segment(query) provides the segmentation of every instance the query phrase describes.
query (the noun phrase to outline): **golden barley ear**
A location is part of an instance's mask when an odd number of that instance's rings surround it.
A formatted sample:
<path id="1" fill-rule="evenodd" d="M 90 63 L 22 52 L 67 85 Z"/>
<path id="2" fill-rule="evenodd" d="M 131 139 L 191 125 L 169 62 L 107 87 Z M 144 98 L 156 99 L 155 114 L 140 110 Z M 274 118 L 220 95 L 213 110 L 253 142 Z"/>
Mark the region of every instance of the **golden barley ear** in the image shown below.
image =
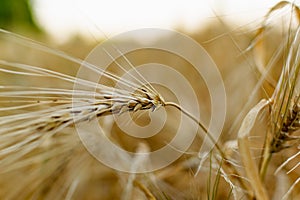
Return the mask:
<path id="1" fill-rule="evenodd" d="M 56 190 L 61 192 L 60 196 L 68 196 L 89 173 L 84 174 L 89 168 L 78 162 L 82 159 L 87 159 L 89 164 L 95 166 L 95 162 L 88 158 L 88 153 L 84 151 L 74 131 L 74 124 L 79 123 L 85 123 L 108 115 L 119 114 L 126 112 L 135 112 L 143 110 L 155 110 L 163 106 L 170 106 L 174 107 L 187 116 L 201 128 L 216 145 L 218 151 L 223 160 L 224 155 L 222 148 L 213 138 L 202 123 L 183 108 L 173 102 L 165 102 L 161 95 L 151 86 L 139 84 L 125 80 L 96 66 L 69 55 L 13 33 L 0 29 L 0 33 L 20 44 L 58 57 L 83 66 L 93 72 L 113 81 L 119 81 L 125 89 L 119 89 L 61 72 L 27 64 L 0 59 L 0 72 L 6 76 L 11 76 L 16 80 L 22 80 L 28 78 L 35 78 L 38 85 L 21 84 L 14 83 L 10 85 L 8 83 L 0 87 L 0 108 L 1 112 L 0 131 L 0 174 L 6 174 L 5 179 L 15 179 L 15 170 L 25 171 L 29 168 L 33 168 L 31 175 L 36 178 L 41 165 L 46 167 L 49 162 L 50 169 L 38 181 L 46 183 L 40 185 L 20 184 L 18 188 L 26 197 L 30 195 L 52 197 Z M 70 180 L 68 173 L 78 174 L 77 169 L 70 169 L 72 164 L 81 166 L 83 169 L 83 177 L 79 176 L 78 179 Z M 134 180 L 130 183 L 141 190 L 149 198 L 153 197 L 144 184 Z M 5 197 L 16 197 L 12 187 L 7 187 Z M 39 85 L 48 79 L 56 83 L 55 85 L 49 84 Z M 79 85 L 79 89 L 74 89 L 73 84 Z M 26 179 L 25 183 L 30 183 L 32 179 Z M 64 183 L 65 188 L 58 188 Z M 123 70 L 122 65 L 116 64 Z M 64 190 L 69 190 L 66 195 Z M 55 185 L 52 189 L 51 184 Z"/>
<path id="2" fill-rule="evenodd" d="M 290 43 L 288 55 L 287 59 L 285 63 L 279 80 L 272 97 L 273 103 L 271 109 L 270 120 L 270 124 L 269 129 L 267 133 L 266 142 L 264 148 L 263 158 L 261 164 L 261 177 L 264 178 L 271 158 L 274 153 L 278 153 L 284 149 L 292 147 L 299 144 L 299 138 L 296 133 L 299 129 L 299 66 L 299 52 L 300 54 L 299 43 L 300 43 L 299 34 L 300 29 L 298 28 L 295 34 L 293 41 Z"/>
<path id="3" fill-rule="evenodd" d="M 239 131 L 239 149 L 242 162 L 246 172 L 246 176 L 249 180 L 256 198 L 261 199 L 267 199 L 269 198 L 266 192 L 266 186 L 263 182 L 268 170 L 271 160 L 273 154 L 280 152 L 284 149 L 290 148 L 299 144 L 299 138 L 298 134 L 299 126 L 299 54 L 299 43 L 300 45 L 299 33 L 300 9 L 293 3 L 283 1 L 273 6 L 266 15 L 262 25 L 258 30 L 249 48 L 253 48 L 255 61 L 258 69 L 266 81 L 275 89 L 268 101 L 264 100 L 251 109 L 247 116 L 244 119 L 241 127 Z M 282 56 L 284 61 L 280 77 L 278 81 L 270 76 L 269 72 L 272 67 L 266 60 L 264 40 L 265 35 L 268 29 L 268 23 L 273 13 L 288 6 L 291 8 L 291 13 L 294 13 L 297 24 L 295 32 L 290 26 L 285 37 L 283 46 L 277 54 L 277 58 L 271 59 L 278 59 L 278 56 Z M 266 135 L 262 151 L 259 165 L 254 162 L 250 143 L 250 134 L 257 116 L 265 107 L 269 107 L 267 128 Z M 286 198 L 288 194 L 298 181 L 298 178 L 284 197 Z M 284 50 L 288 53 L 283 55 Z M 283 165 L 279 168 L 283 169 Z"/>

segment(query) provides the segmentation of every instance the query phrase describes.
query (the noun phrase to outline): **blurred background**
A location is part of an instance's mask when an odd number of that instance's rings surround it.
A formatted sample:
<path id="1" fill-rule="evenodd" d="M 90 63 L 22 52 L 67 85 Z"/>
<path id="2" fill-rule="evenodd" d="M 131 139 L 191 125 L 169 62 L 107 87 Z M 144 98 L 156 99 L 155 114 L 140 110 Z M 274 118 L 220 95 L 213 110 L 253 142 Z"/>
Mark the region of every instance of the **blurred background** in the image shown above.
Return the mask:
<path id="1" fill-rule="evenodd" d="M 253 39 L 267 12 L 279 1 L 275 0 L 264 1 L 258 0 L 247 0 L 243 1 L 231 0 L 205 0 L 164 1 L 154 0 L 150 1 L 132 0 L 128 1 L 114 0 L 107 1 L 91 0 L 0 0 L 0 27 L 9 31 L 23 35 L 64 51 L 83 60 L 93 48 L 101 41 L 123 32 L 141 28 L 161 28 L 177 30 L 190 36 L 205 48 L 220 70 L 225 86 L 227 98 L 227 107 L 226 120 L 221 142 L 226 142 L 236 138 L 236 134 L 242 120 L 248 110 L 262 98 L 267 98 L 274 89 L 267 84 L 258 88 L 252 93 L 260 77 L 260 73 L 257 69 L 257 61 L 268 61 L 274 58 L 273 54 L 283 39 L 282 35 L 286 31 L 277 31 L 285 22 L 273 18 L 273 24 L 277 29 L 270 29 L 269 34 L 265 39 L 265 47 L 259 50 L 260 55 L 249 52 L 245 51 Z M 64 183 L 64 177 L 76 177 L 78 172 L 74 164 L 80 161 L 83 169 L 84 181 L 78 186 L 82 189 L 77 191 L 79 198 L 87 194 L 91 195 L 90 199 L 96 199 L 100 196 L 104 199 L 114 199 L 119 198 L 127 182 L 121 179 L 126 176 L 102 165 L 99 169 L 99 162 L 95 161 L 80 143 L 80 148 L 74 144 L 76 134 L 69 134 L 70 139 L 60 143 L 54 142 L 49 145 L 49 149 L 66 145 L 70 146 L 66 151 L 72 148 L 72 157 L 65 159 L 66 154 L 58 158 L 53 157 L 53 166 L 49 164 L 49 175 L 56 173 L 57 178 L 53 181 L 50 177 L 40 176 L 40 162 L 29 164 L 21 170 L 15 170 L 8 174 L 0 182 L 0 186 L 5 187 L 0 195 L 4 199 L 9 194 L 16 195 L 14 186 L 18 185 L 20 192 L 31 196 L 29 185 L 35 194 L 36 189 L 34 184 L 27 184 L 26 177 L 21 184 L 19 177 L 31 171 L 42 183 L 45 179 L 45 185 L 39 187 L 41 196 L 50 194 L 57 195 L 55 189 L 60 189 L 60 184 L 55 188 L 51 187 L 57 182 Z M 15 43 L 14 38 L 0 36 L 1 59 L 43 67 L 74 76 L 80 66 L 56 56 L 43 52 L 31 45 L 22 45 Z M 208 173 L 199 173 L 199 177 L 195 179 L 194 175 L 195 169 L 184 169 L 178 173 L 178 163 L 189 158 L 183 158 L 167 168 L 156 173 L 161 176 L 162 182 L 158 182 L 162 192 L 175 199 L 193 199 L 206 197 L 206 180 Z M 162 63 L 173 67 L 185 75 L 195 88 L 201 110 L 202 121 L 207 124 L 210 119 L 210 102 L 208 90 L 200 76 L 194 77 L 190 64 L 183 59 L 174 59 L 174 56 L 156 52 L 138 52 L 133 55 L 126 55 L 136 66 L 151 62 L 153 57 Z M 173 124 L 177 123 L 178 113 L 173 113 L 171 121 L 166 127 L 161 134 L 143 141 L 153 148 L 158 148 L 165 145 L 165 141 L 172 139 Z M 14 84 L 36 86 L 43 84 L 50 87 L 62 87 L 58 83 L 44 79 L 40 81 L 19 78 L 1 75 L 0 85 L 10 81 Z M 140 141 L 125 134 L 114 124 L 112 137 L 125 149 L 134 151 Z M 281 70 L 282 62 L 281 58 L 272 61 L 273 69 L 270 74 L 276 79 Z M 64 171 L 54 171 L 60 168 L 55 159 L 60 159 L 69 162 L 71 167 Z M 217 199 L 225 199 L 230 189 L 224 182 L 226 189 L 220 191 Z M 190 152 L 197 152 L 202 141 L 199 137 L 191 147 Z M 281 160 L 293 154 L 285 151 L 286 155 L 282 155 Z M 136 42 L 144 41 L 146 36 L 141 36 Z M 260 130 L 260 140 L 265 132 Z M 299 177 L 300 169 L 296 173 L 295 177 Z M 87 159 L 92 165 L 84 164 Z M 82 163 L 80 158 L 86 159 Z M 159 42 L 160 38 L 153 42 Z M 189 52 L 195 56 L 195 52 Z M 147 117 L 141 119 L 147 121 Z"/>
<path id="2" fill-rule="evenodd" d="M 190 32 L 197 31 L 213 21 L 218 17 L 239 26 L 242 25 L 251 24 L 265 15 L 269 8 L 276 4 L 279 0 L 262 1 L 258 0 L 247 1 L 225 0 L 220 1 L 214 0 L 209 0 L 199 1 L 195 0 L 179 1 L 171 1 L 173 2 L 154 0 L 150 2 L 134 0 L 129 1 L 110 0 L 112 1 L 95 0 L 1 0 L 0 5 L 0 27 L 15 31 L 23 32 L 28 30 L 37 31 L 43 31 L 58 40 L 68 40 L 69 36 L 80 34 L 86 37 L 107 36 L 134 29 L 149 27 L 164 28 L 179 28 Z"/>

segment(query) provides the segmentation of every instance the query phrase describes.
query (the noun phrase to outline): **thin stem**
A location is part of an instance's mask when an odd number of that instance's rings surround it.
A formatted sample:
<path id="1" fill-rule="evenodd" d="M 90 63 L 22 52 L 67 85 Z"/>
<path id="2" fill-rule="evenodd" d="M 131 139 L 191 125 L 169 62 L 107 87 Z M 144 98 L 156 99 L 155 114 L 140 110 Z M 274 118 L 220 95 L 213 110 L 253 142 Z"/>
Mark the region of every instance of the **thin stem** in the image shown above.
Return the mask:
<path id="1" fill-rule="evenodd" d="M 209 138 L 215 145 L 215 146 L 223 158 L 225 158 L 225 154 L 222 150 L 222 149 L 219 144 L 215 140 L 211 134 L 207 129 L 199 120 L 186 110 L 179 105 L 173 102 L 165 102 L 164 106 L 171 106 L 176 108 L 192 120 L 202 129 Z"/>
<path id="2" fill-rule="evenodd" d="M 268 166 L 270 162 L 272 155 L 271 150 L 270 150 L 272 138 L 272 134 L 268 131 L 265 137 L 264 147 L 263 150 L 262 154 L 262 158 L 260 162 L 259 169 L 259 174 L 262 181 L 264 181 L 265 176 L 267 172 Z"/>
<path id="3" fill-rule="evenodd" d="M 260 176 L 262 181 L 264 181 L 264 180 L 269 164 L 272 157 L 272 153 L 271 153 L 268 151 L 264 151 L 264 154 L 260 170 Z"/>
<path id="4" fill-rule="evenodd" d="M 164 106 L 170 106 L 174 107 L 180 111 L 194 121 L 206 134 L 212 142 L 214 142 L 216 148 L 220 154 L 222 158 L 226 161 L 227 166 L 232 170 L 230 174 L 235 174 L 237 178 L 238 177 L 241 177 L 238 172 L 233 165 L 229 162 L 227 162 L 227 158 L 220 145 L 215 140 L 204 125 L 196 118 L 190 113 L 179 105 L 173 102 L 166 102 L 165 101 Z M 240 184 L 242 188 L 243 188 L 247 191 L 250 191 L 250 188 L 244 183 L 242 179 L 238 178 L 237 180 Z M 247 194 L 249 195 L 249 199 L 252 199 L 252 194 Z"/>

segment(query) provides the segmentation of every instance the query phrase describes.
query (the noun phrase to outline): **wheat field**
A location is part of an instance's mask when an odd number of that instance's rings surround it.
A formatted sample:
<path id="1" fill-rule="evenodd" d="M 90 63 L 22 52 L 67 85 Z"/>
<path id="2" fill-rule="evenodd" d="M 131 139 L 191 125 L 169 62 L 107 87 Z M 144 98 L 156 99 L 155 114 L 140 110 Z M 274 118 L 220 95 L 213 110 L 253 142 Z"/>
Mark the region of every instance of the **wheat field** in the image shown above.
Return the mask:
<path id="1" fill-rule="evenodd" d="M 295 4 L 283 1 L 271 8 L 255 26 L 243 25 L 236 27 L 220 18 L 192 33 L 181 30 L 175 31 L 191 38 L 204 48 L 219 70 L 223 85 L 213 79 L 213 75 L 208 73 L 206 77 L 199 75 L 189 60 L 168 52 L 147 48 L 125 53 L 119 47 L 130 48 L 139 42 L 131 40 L 117 41 L 106 38 L 111 49 L 99 48 L 110 64 L 106 66 L 99 66 L 87 58 L 100 42 L 74 38 L 63 44 L 58 45 L 45 37 L 33 35 L 27 37 L 0 28 L 0 199 L 210 199 L 256 199 L 260 200 L 275 199 L 298 199 L 300 195 L 300 163 L 299 129 L 300 125 L 299 80 L 300 63 L 298 59 L 300 40 L 299 32 L 300 8 Z M 216 124 L 210 124 L 215 112 L 222 116 L 223 108 L 226 112 L 220 136 L 216 138 L 213 131 Z M 150 44 L 157 47 L 164 43 L 180 45 L 175 34 L 157 38 Z M 149 155 L 167 146 L 172 153 L 158 155 L 158 163 L 168 163 L 162 167 L 152 168 L 155 164 Z M 176 74 L 188 80 L 196 100 L 189 98 L 187 86 L 179 84 Z M 221 91 L 223 86 L 227 97 L 212 100 L 211 91 Z M 205 59 L 191 49 L 184 51 L 192 58 Z M 200 152 L 201 148 L 209 142 L 213 142 L 213 148 Z M 122 153 L 108 145 L 108 141 L 127 153 Z M 162 127 L 153 135 L 144 130 L 156 130 L 158 126 Z M 171 71 L 163 71 L 163 65 L 171 67 Z M 192 142 L 187 148 L 181 146 L 188 141 Z M 189 137 L 195 129 L 195 137 L 190 141 Z M 171 143 L 179 134 L 179 142 Z M 213 80 L 208 87 L 207 80 Z M 99 160 L 100 155 L 106 162 Z M 169 161 L 175 155 L 176 159 Z"/>

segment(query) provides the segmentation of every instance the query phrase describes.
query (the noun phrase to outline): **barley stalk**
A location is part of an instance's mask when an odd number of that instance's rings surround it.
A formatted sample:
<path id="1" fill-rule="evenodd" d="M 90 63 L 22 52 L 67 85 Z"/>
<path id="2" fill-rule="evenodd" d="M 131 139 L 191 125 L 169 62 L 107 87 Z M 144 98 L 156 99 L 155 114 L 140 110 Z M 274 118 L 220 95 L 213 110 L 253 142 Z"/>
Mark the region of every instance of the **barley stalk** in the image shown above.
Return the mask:
<path id="1" fill-rule="evenodd" d="M 299 136 L 297 136 L 299 129 L 299 70 L 300 66 L 299 57 L 300 52 L 299 47 L 300 41 L 299 37 L 300 29 L 299 25 L 300 15 L 300 8 L 293 3 L 282 1 L 270 9 L 265 18 L 262 28 L 259 29 L 255 37 L 255 44 L 253 47 L 258 48 L 262 53 L 262 36 L 266 31 L 268 27 L 267 21 L 274 12 L 290 5 L 291 11 L 291 17 L 294 13 L 297 21 L 297 26 L 295 32 L 291 27 L 292 22 L 290 22 L 288 29 L 288 35 L 286 38 L 284 45 L 288 50 L 281 72 L 280 76 L 273 93 L 269 100 L 270 104 L 270 121 L 264 143 L 262 154 L 262 158 L 260 162 L 259 171 L 261 180 L 264 180 L 268 170 L 273 154 L 277 153 L 285 149 L 299 144 Z M 276 170 L 276 175 L 283 166 L 287 164 L 290 159 L 289 159 Z M 265 79 L 273 85 L 274 80 L 271 80 L 269 76 Z M 260 63 L 264 63 L 263 56 L 259 56 Z M 264 70 L 258 69 L 264 74 Z M 298 166 L 296 165 L 294 169 Z M 285 197 L 287 197 L 286 193 Z"/>
<path id="2" fill-rule="evenodd" d="M 166 102 L 158 92 L 147 82 L 141 77 L 133 77 L 137 83 L 122 79 L 116 75 L 103 70 L 93 65 L 54 49 L 50 48 L 31 40 L 7 31 L 0 29 L 0 33 L 18 43 L 51 54 L 81 65 L 102 77 L 103 76 L 122 85 L 122 89 L 112 87 L 80 78 L 36 66 L 4 60 L 0 60 L 0 71 L 4 74 L 24 78 L 33 77 L 41 79 L 49 79 L 68 85 L 80 85 L 79 89 L 74 89 L 66 86 L 61 88 L 37 86 L 9 85 L 0 85 L 0 109 L 3 113 L 0 117 L 0 174 L 9 173 L 14 170 L 30 166 L 30 164 L 40 157 L 47 160 L 54 156 L 62 154 L 55 149 L 47 152 L 39 153 L 41 147 L 45 146 L 50 139 L 77 123 L 83 123 L 106 115 L 121 114 L 125 112 L 136 112 L 142 110 L 150 110 L 154 111 L 162 106 L 174 107 L 187 116 L 193 121 L 203 130 L 216 146 L 223 159 L 225 156 L 221 146 L 212 136 L 200 121 L 179 105 L 173 102 Z M 67 196 L 71 196 L 80 181 L 80 177 L 75 180 L 70 182 L 70 186 Z M 63 161 L 60 167 L 56 173 L 58 177 L 67 166 L 67 161 Z M 145 194 L 150 195 L 150 193 L 140 185 L 138 185 Z M 232 171 L 239 176 L 232 166 L 228 164 Z M 120 64 L 116 62 L 120 69 L 125 71 Z M 62 147 L 58 147 L 62 152 L 66 151 Z M 124 59 L 131 65 L 124 55 Z M 71 148 L 66 145 L 65 149 Z M 27 155 L 34 155 L 28 158 Z"/>
<path id="3" fill-rule="evenodd" d="M 239 147 L 240 155 L 244 165 L 246 173 L 256 197 L 259 199 L 268 199 L 265 185 L 263 183 L 265 177 L 273 154 L 282 151 L 282 150 L 299 144 L 299 137 L 296 135 L 299 131 L 299 69 L 300 65 L 299 58 L 299 46 L 300 42 L 299 38 L 300 26 L 299 28 L 300 13 L 300 9 L 293 3 L 282 1 L 272 7 L 265 17 L 262 27 L 259 28 L 252 43 L 249 48 L 254 48 L 255 52 L 255 60 L 257 65 L 258 71 L 260 71 L 263 79 L 267 81 L 270 85 L 275 87 L 273 94 L 268 100 L 263 99 L 260 103 L 253 107 L 244 119 L 241 127 L 239 131 Z M 266 66 L 263 44 L 263 37 L 268 27 L 270 18 L 273 13 L 289 5 L 291 9 L 291 16 L 295 14 L 297 21 L 296 31 L 294 32 L 291 27 L 292 22 L 290 21 L 288 35 L 285 39 L 284 47 L 288 49 L 281 72 L 281 74 L 278 83 L 269 75 L 269 71 L 274 59 L 278 59 L 278 51 L 275 56 L 276 58 L 272 57 L 271 63 Z M 258 169 L 256 169 L 256 165 L 250 152 L 251 148 L 249 144 L 249 138 L 251 130 L 258 114 L 267 105 L 269 109 L 270 122 L 263 146 L 262 155 Z M 277 169 L 276 173 L 291 160 L 289 159 Z M 285 199 L 290 192 L 289 190 L 284 197 Z M 294 188 L 295 184 L 298 180 L 290 187 Z M 292 168 L 294 169 L 298 166 L 298 164 Z"/>
<path id="4" fill-rule="evenodd" d="M 277 86 L 272 97 L 273 101 L 271 112 L 271 125 L 269 130 L 267 134 L 265 147 L 264 154 L 261 166 L 261 177 L 264 177 L 266 173 L 268 164 L 272 156 L 272 154 L 281 151 L 281 150 L 289 147 L 299 139 L 297 136 L 295 138 L 293 135 L 299 128 L 299 99 L 296 87 L 299 77 L 299 34 L 299 28 L 298 28 L 288 54 L 289 55 L 283 70 Z"/>
<path id="5" fill-rule="evenodd" d="M 86 89 L 83 90 L 76 90 L 56 88 L 14 86 L 14 85 L 0 87 L 1 92 L 0 97 L 10 98 L 3 101 L 25 103 L 21 105 L 18 108 L 22 108 L 37 107 L 41 105 L 49 105 L 51 108 L 40 111 L 20 115 L 4 116 L 8 121 L 4 120 L 1 124 L 6 124 L 14 120 L 23 120 L 27 117 L 43 114 L 43 118 L 31 123 L 36 130 L 50 131 L 58 129 L 60 126 L 64 127 L 81 121 L 90 120 L 94 117 L 98 117 L 106 115 L 117 114 L 125 112 L 133 112 L 150 109 L 153 111 L 162 106 L 170 106 L 177 109 L 186 115 L 202 129 L 216 145 L 221 154 L 224 155 L 222 150 L 203 124 L 186 110 L 179 105 L 173 102 L 165 102 L 161 95 L 147 81 L 139 74 L 141 79 L 133 77 L 139 84 L 124 80 L 117 76 L 82 60 L 73 57 L 59 50 L 53 49 L 35 41 L 2 29 L 0 29 L 0 33 L 9 38 L 22 45 L 28 46 L 60 57 L 75 63 L 80 64 L 98 74 L 119 82 L 126 88 L 134 89 L 134 92 L 130 92 L 125 89 L 120 89 L 111 87 L 53 71 L 34 66 L 18 63 L 9 62 L 4 60 L 0 60 L 0 65 L 4 66 L 9 68 L 0 68 L 1 72 L 19 75 L 52 78 L 74 84 L 78 84 Z M 8 110 L 17 108 L 18 107 L 9 107 L 0 109 L 4 110 Z M 123 71 L 126 71 L 118 62 L 114 61 Z M 133 67 L 128 59 L 122 55 L 126 62 Z M 93 101 L 85 97 L 94 97 Z M 24 123 L 24 127 L 30 125 Z M 90 89 L 95 89 L 95 91 L 90 91 Z M 74 116 L 73 122 L 71 117 Z"/>

